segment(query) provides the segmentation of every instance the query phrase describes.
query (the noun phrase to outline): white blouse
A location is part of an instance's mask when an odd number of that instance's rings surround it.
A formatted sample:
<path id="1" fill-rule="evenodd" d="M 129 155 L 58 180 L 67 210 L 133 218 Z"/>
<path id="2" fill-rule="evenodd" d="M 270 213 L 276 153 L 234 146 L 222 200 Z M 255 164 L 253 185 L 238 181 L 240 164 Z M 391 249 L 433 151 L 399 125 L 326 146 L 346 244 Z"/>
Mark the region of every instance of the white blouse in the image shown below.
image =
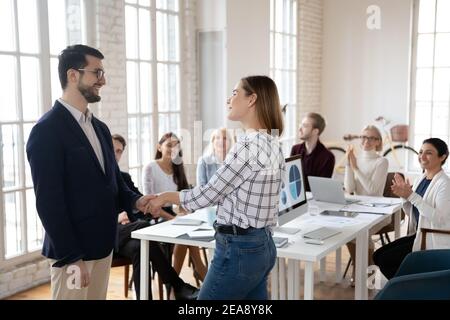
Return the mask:
<path id="1" fill-rule="evenodd" d="M 157 194 L 163 192 L 168 192 L 177 191 L 178 188 L 174 181 L 172 174 L 165 173 L 156 161 L 153 161 L 144 167 L 142 179 L 143 179 L 144 194 Z"/>
<path id="2" fill-rule="evenodd" d="M 374 151 L 363 151 L 357 158 L 357 162 L 358 170 L 353 170 L 349 164 L 346 166 L 344 184 L 346 191 L 350 193 L 354 193 L 358 195 L 375 196 L 382 196 L 384 191 L 388 170 L 388 160 Z"/>

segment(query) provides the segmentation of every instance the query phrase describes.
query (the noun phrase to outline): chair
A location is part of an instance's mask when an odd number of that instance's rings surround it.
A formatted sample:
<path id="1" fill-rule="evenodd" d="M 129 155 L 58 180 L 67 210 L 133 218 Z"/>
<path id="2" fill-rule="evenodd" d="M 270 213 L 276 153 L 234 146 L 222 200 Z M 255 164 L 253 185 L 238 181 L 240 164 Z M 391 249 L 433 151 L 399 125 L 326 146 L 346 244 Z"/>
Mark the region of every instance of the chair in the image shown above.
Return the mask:
<path id="1" fill-rule="evenodd" d="M 381 242 L 383 246 L 386 244 L 384 238 L 386 238 L 388 244 L 389 243 L 391 242 L 388 233 L 393 232 L 395 229 L 394 217 L 392 215 L 392 220 L 390 224 L 385 226 L 376 233 L 373 235 L 379 235 L 380 237 Z M 386 182 L 383 194 L 383 197 L 399 198 L 392 191 L 391 189 L 392 181 L 394 178 L 395 172 L 390 172 L 387 176 Z M 403 209 L 401 209 L 401 221 L 405 221 L 405 213 Z M 400 173 L 399 174 L 404 178 L 404 174 Z"/>
<path id="2" fill-rule="evenodd" d="M 442 250 L 429 250 L 413 252 L 407 255 L 396 274 L 376 296 L 375 300 L 381 300 L 430 299 L 450 299 L 450 249 L 444 249 Z"/>
<path id="3" fill-rule="evenodd" d="M 450 235 L 450 230 L 441 230 L 425 228 L 421 228 L 422 237 L 421 240 L 421 251 L 413 252 L 407 255 L 395 275 L 377 295 L 375 299 L 380 300 L 403 299 L 450 299 L 450 249 L 444 249 L 426 250 L 426 241 L 428 233 L 434 233 Z"/>
<path id="4" fill-rule="evenodd" d="M 129 280 L 129 272 L 130 266 L 132 263 L 131 259 L 118 255 L 114 255 L 112 260 L 111 267 L 113 267 L 111 268 L 124 266 L 124 294 L 125 298 L 128 298 L 128 291 L 131 289 L 133 276 Z"/>

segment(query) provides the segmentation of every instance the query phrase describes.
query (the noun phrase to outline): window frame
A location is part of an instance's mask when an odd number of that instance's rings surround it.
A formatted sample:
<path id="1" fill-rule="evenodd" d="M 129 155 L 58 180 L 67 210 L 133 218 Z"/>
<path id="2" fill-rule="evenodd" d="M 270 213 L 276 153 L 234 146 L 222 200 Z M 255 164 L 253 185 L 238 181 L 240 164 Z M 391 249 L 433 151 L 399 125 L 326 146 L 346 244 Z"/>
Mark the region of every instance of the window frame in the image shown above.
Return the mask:
<path id="1" fill-rule="evenodd" d="M 414 148 L 417 142 L 415 137 L 421 135 L 416 133 L 416 111 L 417 103 L 416 99 L 417 81 L 417 71 L 421 68 L 430 68 L 432 73 L 431 78 L 431 99 L 430 101 L 432 113 L 435 102 L 433 95 L 434 95 L 435 70 L 441 68 L 446 68 L 450 69 L 450 67 L 436 67 L 435 63 L 436 53 L 436 35 L 440 33 L 436 31 L 438 6 L 438 0 L 435 1 L 434 22 L 434 31 L 429 33 L 419 33 L 420 1 L 422 0 L 414 0 L 412 9 L 413 15 L 411 42 L 412 46 L 411 55 L 411 70 L 409 102 L 409 117 L 410 129 L 408 140 L 410 141 L 410 145 Z M 433 63 L 431 67 L 418 67 L 418 42 L 420 34 L 433 34 Z M 420 170 L 414 167 L 414 161 L 417 161 L 416 157 L 410 156 L 407 162 L 408 166 L 406 171 L 411 172 L 420 172 Z M 447 161 L 443 168 L 445 172 L 450 172 L 450 166 Z M 447 135 L 448 138 L 446 142 L 449 143 L 450 137 L 450 126 L 449 124 Z M 433 117 L 431 113 L 430 119 L 430 130 L 433 126 Z M 448 106 L 449 114 L 449 121 L 450 119 L 450 96 L 449 98 Z M 428 136 L 432 136 L 432 131 L 430 131 Z M 450 33 L 450 31 L 445 33 Z"/>
<path id="2" fill-rule="evenodd" d="M 299 0 L 289 0 L 296 5 L 295 6 L 296 11 L 295 14 L 296 20 L 292 22 L 297 34 L 290 33 L 283 31 L 278 31 L 276 27 L 277 25 L 277 17 L 276 10 L 277 6 L 276 2 L 279 1 L 283 2 L 283 8 L 284 6 L 284 0 L 271 0 L 270 5 L 271 24 L 269 27 L 269 31 L 271 51 L 270 66 L 270 74 L 272 79 L 276 80 L 276 72 L 280 72 L 284 75 L 285 74 L 289 75 L 294 74 L 295 84 L 294 82 L 292 88 L 295 88 L 295 103 L 286 103 L 286 101 L 280 101 L 282 107 L 286 105 L 286 112 L 284 115 L 285 124 L 284 128 L 285 130 L 280 140 L 284 147 L 284 151 L 286 156 L 289 156 L 290 149 L 285 149 L 285 147 L 295 144 L 297 137 L 297 128 L 295 127 L 291 135 L 287 135 L 288 124 L 287 121 L 287 117 L 289 110 L 295 113 L 293 121 L 296 127 L 298 120 L 298 108 L 299 104 L 298 97 L 298 85 L 299 81 L 298 76 L 298 43 L 299 29 L 298 18 Z M 276 35 L 287 36 L 294 39 L 294 41 L 296 48 L 296 55 L 292 58 L 295 63 L 295 69 L 285 68 L 286 67 L 277 68 L 275 63 L 277 55 L 276 52 L 282 52 L 283 50 L 277 50 L 276 43 Z M 293 20 L 294 11 L 289 11 L 290 17 Z M 280 91 L 279 93 L 281 97 Z"/>
<path id="3" fill-rule="evenodd" d="M 18 7 L 17 0 L 13 0 L 14 20 L 14 31 L 16 42 L 14 51 L 0 51 L 0 55 L 12 56 L 16 60 L 15 67 L 16 73 L 17 115 L 17 119 L 13 121 L 0 121 L 0 141 L 3 141 L 1 128 L 5 125 L 18 125 L 18 130 L 17 141 L 19 168 L 19 187 L 5 188 L 3 186 L 4 167 L 3 164 L 3 156 L 0 157 L 0 229 L 0 269 L 4 268 L 8 268 L 37 259 L 41 257 L 41 247 L 30 250 L 28 242 L 28 211 L 26 197 L 26 192 L 33 189 L 33 185 L 27 185 L 26 178 L 26 165 L 25 161 L 27 161 L 25 147 L 24 126 L 28 124 L 35 124 L 40 117 L 52 108 L 51 67 L 51 59 L 56 56 L 50 54 L 50 40 L 49 27 L 48 4 L 47 0 L 36 0 L 37 20 L 38 52 L 33 54 L 21 52 L 20 47 L 19 35 Z M 39 94 L 41 110 L 39 110 L 37 118 L 32 120 L 24 120 L 22 84 L 22 68 L 20 59 L 23 57 L 32 57 L 38 59 L 39 77 Z M 20 205 L 20 219 L 21 237 L 23 253 L 10 257 L 6 259 L 6 220 L 5 195 L 11 193 L 19 192 L 20 199 L 16 200 L 16 204 Z M 85 20 L 80 22 L 82 30 L 86 30 Z M 85 0 L 80 0 L 81 10 L 85 8 Z M 67 27 L 65 32 L 68 33 Z M 45 232 L 43 229 L 43 237 Z"/>
<path id="4" fill-rule="evenodd" d="M 150 21 L 151 31 L 150 35 L 151 57 L 149 60 L 144 60 L 139 57 L 139 42 L 137 50 L 137 58 L 130 58 L 125 55 L 126 63 L 131 62 L 137 63 L 138 92 L 141 92 L 140 70 L 139 66 L 141 62 L 149 63 L 151 67 L 151 84 L 152 90 L 150 98 L 152 102 L 150 112 L 142 112 L 141 97 L 140 93 L 136 98 L 138 109 L 135 113 L 130 113 L 127 105 L 127 119 L 129 124 L 131 119 L 136 119 L 137 127 L 135 131 L 137 133 L 136 142 L 137 148 L 136 153 L 138 160 L 138 165 L 131 164 L 130 159 L 130 154 L 128 151 L 128 169 L 130 173 L 137 170 L 137 175 L 134 180 L 140 190 L 143 190 L 142 178 L 143 168 L 148 164 L 143 162 L 142 134 L 145 132 L 141 126 L 143 117 L 151 117 L 150 127 L 151 132 L 150 143 L 150 158 L 152 161 L 156 146 L 159 140 L 159 130 L 160 126 L 159 119 L 159 115 L 178 115 L 179 123 L 178 131 L 186 127 L 184 113 L 181 103 L 183 101 L 184 91 L 182 84 L 183 82 L 183 63 L 181 58 L 184 47 L 184 43 L 182 35 L 182 27 L 184 20 L 184 0 L 178 0 L 178 11 L 157 8 L 156 5 L 157 0 L 151 0 L 149 7 L 139 5 L 139 0 L 135 3 L 129 3 L 124 0 L 124 7 L 129 6 L 137 9 L 144 8 L 150 11 Z M 174 15 L 178 17 L 178 43 L 179 53 L 177 61 L 158 59 L 157 19 L 157 12 L 165 14 Z M 160 111 L 158 107 L 159 106 L 158 79 L 159 76 L 158 69 L 159 64 L 166 66 L 174 65 L 178 66 L 179 111 L 168 110 Z M 138 22 L 137 25 L 138 38 L 139 40 L 140 27 Z M 128 139 L 130 139 L 130 129 L 128 126 Z"/>

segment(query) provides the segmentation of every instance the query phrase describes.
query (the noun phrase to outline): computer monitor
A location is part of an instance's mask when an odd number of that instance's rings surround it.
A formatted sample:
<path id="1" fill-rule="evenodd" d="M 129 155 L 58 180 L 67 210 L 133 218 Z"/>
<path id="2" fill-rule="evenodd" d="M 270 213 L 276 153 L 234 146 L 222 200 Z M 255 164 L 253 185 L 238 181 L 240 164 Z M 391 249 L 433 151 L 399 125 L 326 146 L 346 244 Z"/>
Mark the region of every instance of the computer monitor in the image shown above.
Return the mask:
<path id="1" fill-rule="evenodd" d="M 294 219 L 302 215 L 308 211 L 308 209 L 304 179 L 301 162 L 301 157 L 299 155 L 290 157 L 285 160 L 286 166 L 285 175 L 282 180 L 282 184 L 280 192 L 279 206 L 278 221 L 278 225 L 281 226 Z"/>

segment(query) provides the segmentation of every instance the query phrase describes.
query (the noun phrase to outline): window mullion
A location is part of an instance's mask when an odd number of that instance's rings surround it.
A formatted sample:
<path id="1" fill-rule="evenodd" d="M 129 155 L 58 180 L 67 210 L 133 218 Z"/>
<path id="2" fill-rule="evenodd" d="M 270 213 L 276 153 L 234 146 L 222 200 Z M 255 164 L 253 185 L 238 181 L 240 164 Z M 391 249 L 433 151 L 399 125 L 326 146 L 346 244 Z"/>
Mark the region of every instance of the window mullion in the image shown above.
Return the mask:
<path id="1" fill-rule="evenodd" d="M 40 83 L 41 89 L 41 114 L 49 110 L 50 110 L 52 103 L 51 99 L 52 95 L 51 89 L 50 58 L 49 27 L 48 6 L 47 0 L 43 1 L 38 1 L 38 22 L 40 38 L 40 57 L 39 61 L 40 67 L 40 75 L 41 79 Z"/>
<path id="2" fill-rule="evenodd" d="M 153 112 L 152 123 L 153 128 L 152 132 L 153 134 L 152 141 L 154 142 L 158 141 L 159 128 L 159 124 L 158 103 L 158 88 L 157 83 L 158 79 L 157 50 L 157 46 L 156 13 L 156 0 L 152 0 L 151 3 L 151 37 L 152 65 L 152 87 L 153 99 L 152 114 Z"/>
<path id="3" fill-rule="evenodd" d="M 0 156 L 0 270 L 5 257 L 5 239 L 6 241 L 4 229 L 6 224 L 4 220 L 6 219 L 5 208 L 4 196 L 3 187 L 3 156 Z M 3 144 L 2 135 L 2 126 L 0 123 L 0 143 Z"/>

